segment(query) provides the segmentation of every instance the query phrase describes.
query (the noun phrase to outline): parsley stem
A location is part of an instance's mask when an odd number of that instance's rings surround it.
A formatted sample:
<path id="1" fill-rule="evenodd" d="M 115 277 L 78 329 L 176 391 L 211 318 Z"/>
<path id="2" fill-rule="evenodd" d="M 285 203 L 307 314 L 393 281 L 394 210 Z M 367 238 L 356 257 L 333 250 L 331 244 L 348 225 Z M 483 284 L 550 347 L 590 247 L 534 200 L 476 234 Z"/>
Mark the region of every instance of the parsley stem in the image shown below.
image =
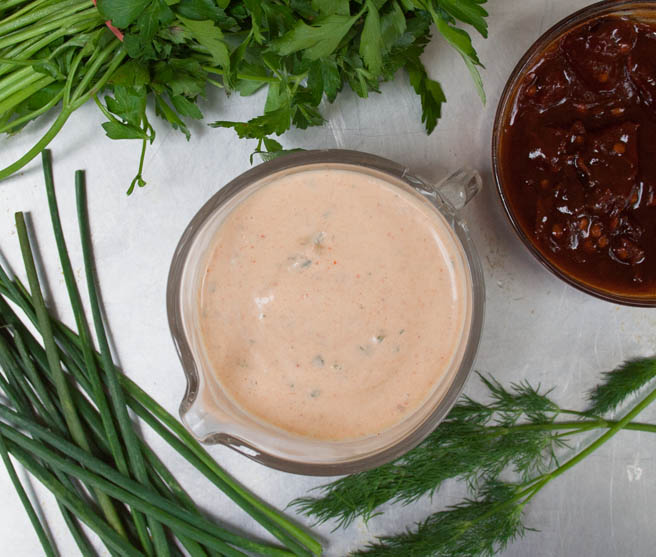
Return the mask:
<path id="1" fill-rule="evenodd" d="M 63 109 L 54 122 L 41 139 L 29 150 L 23 156 L 13 163 L 0 171 L 0 180 L 8 177 L 22 168 L 37 156 L 56 136 L 62 128 L 72 113 L 71 109 Z"/>
<path id="2" fill-rule="evenodd" d="M 85 103 L 94 95 L 101 90 L 127 55 L 123 49 L 118 49 L 103 75 L 97 81 L 90 90 L 83 94 L 79 94 L 81 90 L 79 85 L 73 94 L 70 105 L 63 108 L 54 122 L 44 135 L 31 149 L 15 162 L 0 171 L 0 180 L 8 177 L 22 168 L 42 152 L 57 135 L 73 112 Z M 106 55 L 101 55 L 96 61 L 96 67 L 88 70 L 94 73 L 86 75 L 81 85 L 86 86 L 98 69 Z M 112 51 L 121 45 L 116 41 L 106 49 L 106 54 L 110 54 L 109 48 L 113 45 Z M 46 78 L 49 83 L 55 80 L 51 78 Z M 0 113 L 2 113 L 2 103 L 0 103 Z"/>
<path id="3" fill-rule="evenodd" d="M 78 23 L 83 19 L 87 19 L 102 22 L 102 19 L 95 8 L 85 12 L 80 12 L 61 19 L 54 20 L 40 25 L 36 25 L 31 28 L 12 34 L 0 40 L 0 48 L 16 44 L 25 40 L 59 29 L 65 29 L 69 24 Z"/>
<path id="4" fill-rule="evenodd" d="M 142 141 L 142 146 L 140 155 L 138 171 L 136 176 L 133 180 L 130 187 L 127 192 L 127 195 L 129 195 L 133 192 L 135 185 L 139 184 L 141 188 L 145 183 L 142 177 L 145 159 L 146 151 L 147 151 L 148 139 L 144 138 Z"/>
<path id="5" fill-rule="evenodd" d="M 8 97 L 23 86 L 25 86 L 36 79 L 44 76 L 44 74 L 34 71 L 32 67 L 28 65 L 28 66 L 15 71 L 8 76 L 0 80 L 0 100 Z"/>
<path id="6" fill-rule="evenodd" d="M 87 68 L 84 76 L 73 92 L 73 98 L 78 99 L 82 96 L 87 87 L 98 72 L 108 56 L 114 51 L 120 48 L 121 44 L 117 41 L 113 41 L 98 53 L 95 51 L 90 60 L 86 63 Z"/>
<path id="7" fill-rule="evenodd" d="M 98 80 L 91 89 L 90 89 L 84 94 L 78 97 L 77 90 L 74 94 L 74 100 L 71 106 L 72 110 L 75 110 L 87 102 L 90 98 L 98 93 L 106 84 L 123 61 L 127 55 L 124 49 L 121 49 L 115 52 L 113 60 L 112 60 L 104 73 Z"/>
<path id="8" fill-rule="evenodd" d="M 27 86 L 15 92 L 12 96 L 0 101 L 0 114 L 4 114 L 27 99 L 32 95 L 40 91 L 45 87 L 55 81 L 55 79 L 49 76 L 41 75 L 39 80 L 30 84 Z"/>
<path id="9" fill-rule="evenodd" d="M 0 25 L 0 35 L 4 35 L 33 23 L 42 21 L 52 15 L 63 16 L 83 10 L 88 8 L 84 4 L 78 0 L 64 0 L 43 8 L 32 10 L 27 14 L 20 17 L 7 18 L 4 23 Z M 65 11 L 66 6 L 71 8 Z"/>
<path id="10" fill-rule="evenodd" d="M 70 103 L 70 98 L 74 80 L 79 66 L 82 60 L 86 53 L 85 53 L 84 49 L 80 49 L 77 55 L 73 60 L 68 71 L 68 74 L 64 88 L 64 100 L 63 102 L 64 106 L 68 106 Z"/>
<path id="11" fill-rule="evenodd" d="M 85 16 L 76 23 L 71 25 L 67 28 L 56 30 L 41 37 L 36 37 L 32 39 L 18 42 L 17 46 L 10 50 L 6 50 L 2 53 L 4 58 L 10 58 L 14 60 L 18 60 L 29 59 L 30 56 L 40 51 L 50 44 L 64 37 L 81 34 L 99 28 L 101 23 L 96 18 L 92 18 Z M 15 66 L 7 64 L 3 69 L 0 65 L 0 76 L 12 70 Z M 64 49 L 65 45 L 78 47 L 73 39 L 57 47 Z M 54 56 L 54 51 L 50 56 Z"/>
<path id="12" fill-rule="evenodd" d="M 278 83 L 279 79 L 271 76 L 267 76 L 248 74 L 238 73 L 236 77 L 241 80 L 253 81 L 257 81 L 267 83 Z M 204 66 L 201 68 L 209 73 L 220 75 L 225 75 L 225 71 L 221 68 L 214 67 L 208 66 Z"/>
<path id="13" fill-rule="evenodd" d="M 105 107 L 99 99 L 97 95 L 94 95 L 93 98 L 95 103 L 108 120 L 112 121 L 113 122 L 120 123 L 118 119 Z"/>
<path id="14" fill-rule="evenodd" d="M 20 10 L 8 17 L 15 17 L 23 11 L 32 9 L 42 3 L 50 1 L 48 0 L 35 0 Z M 6 0 L 0 4 L 0 10 L 6 10 L 14 6 L 25 2 L 25 0 Z"/>
<path id="15" fill-rule="evenodd" d="M 9 58 L 0 57 L 0 64 L 5 64 L 23 67 L 30 67 L 39 62 L 38 60 L 27 59 L 25 60 L 20 60 Z"/>
<path id="16" fill-rule="evenodd" d="M 42 82 L 44 78 L 53 81 L 49 76 L 41 73 L 35 72 L 30 68 L 27 72 L 20 71 L 8 77 L 6 83 L 0 84 L 0 88 L 2 91 L 0 94 L 0 102 L 14 95 L 23 91 L 35 82 Z M 24 74 L 22 75 L 15 75 L 17 74 Z"/>
<path id="17" fill-rule="evenodd" d="M 216 80 L 209 78 L 207 78 L 207 82 L 216 87 L 221 89 L 225 89 L 225 87 L 223 84 Z"/>

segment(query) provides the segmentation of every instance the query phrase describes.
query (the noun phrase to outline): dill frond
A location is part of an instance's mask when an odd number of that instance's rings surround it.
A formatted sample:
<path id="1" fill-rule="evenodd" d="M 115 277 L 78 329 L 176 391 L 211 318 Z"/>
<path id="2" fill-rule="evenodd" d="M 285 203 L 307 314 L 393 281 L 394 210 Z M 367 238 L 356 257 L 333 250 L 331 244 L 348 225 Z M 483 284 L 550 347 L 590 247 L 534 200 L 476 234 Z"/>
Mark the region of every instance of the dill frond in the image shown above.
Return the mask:
<path id="1" fill-rule="evenodd" d="M 477 499 L 465 501 L 444 511 L 433 514 L 416 528 L 394 536 L 380 537 L 378 541 L 352 555 L 356 556 L 379 557 L 453 557 L 491 556 L 504 549 L 510 542 L 523 535 L 527 529 L 523 524 L 521 518 L 524 502 L 524 498 L 517 485 L 493 481 L 485 485 Z"/>
<path id="2" fill-rule="evenodd" d="M 542 473 L 554 464 L 556 450 L 565 444 L 555 431 L 538 429 L 518 431 L 513 425 L 523 417 L 530 423 L 551 423 L 559 410 L 558 406 L 545 394 L 525 383 L 512 385 L 508 391 L 494 380 L 482 378 L 490 391 L 493 401 L 491 405 L 484 405 L 466 396 L 451 412 L 448 418 L 420 445 L 401 459 L 373 470 L 352 475 L 319 487 L 319 497 L 303 497 L 290 503 L 298 511 L 314 518 L 317 524 L 336 519 L 336 528 L 348 526 L 356 517 L 363 517 L 366 521 L 376 515 L 379 506 L 387 502 L 411 503 L 425 495 L 433 495 L 446 480 L 453 478 L 464 479 L 473 490 L 480 484 L 494 480 L 508 467 L 523 479 Z"/>
<path id="3" fill-rule="evenodd" d="M 541 386 L 534 387 L 526 381 L 511 384 L 509 389 L 504 388 L 497 380 L 490 376 L 486 377 L 479 374 L 481 380 L 489 390 L 493 403 L 490 405 L 499 416 L 500 423 L 511 425 L 517 422 L 520 418 L 525 417 L 534 422 L 546 422 L 554 419 L 561 409 L 548 396 L 554 389 L 541 393 Z"/>
<path id="4" fill-rule="evenodd" d="M 464 396 L 440 426 L 419 446 L 399 460 L 376 469 L 346 477 L 318 488 L 319 496 L 299 498 L 290 504 L 319 523 L 335 519 L 337 528 L 348 526 L 357 516 L 368 520 L 377 514 L 380 506 L 386 502 L 408 504 L 425 495 L 433 495 L 446 479 L 456 478 L 466 481 L 475 497 L 433 515 L 411 531 L 383 538 L 355 554 L 379 557 L 397 556 L 408 557 L 431 556 L 439 557 L 492 556 L 527 530 L 521 521 L 521 512 L 525 504 L 545 485 L 579 462 L 623 428 L 656 431 L 656 425 L 631 423 L 632 419 L 656 398 L 656 389 L 620 420 L 614 422 L 598 417 L 614 409 L 656 377 L 656 359 L 643 359 L 628 362 L 612 372 L 605 373 L 605 381 L 590 394 L 591 408 L 582 412 L 560 408 L 540 386 L 536 387 L 525 381 L 505 387 L 492 377 L 479 376 L 488 390 L 489 401 L 487 405 Z M 562 464 L 558 462 L 557 454 L 565 447 L 570 436 L 600 428 L 607 429 L 603 435 Z M 499 479 L 507 472 L 513 472 L 521 483 L 513 484 L 504 483 Z M 575 421 L 555 421 L 560 415 L 577 416 Z"/>
<path id="5" fill-rule="evenodd" d="M 601 416 L 614 411 L 629 397 L 644 387 L 656 377 L 656 358 L 642 358 L 628 361 L 616 369 L 603 374 L 604 382 L 596 387 L 589 393 L 588 398 L 591 404 L 588 409 L 589 413 Z"/>
<path id="6" fill-rule="evenodd" d="M 447 418 L 449 421 L 464 422 L 482 425 L 488 422 L 494 414 L 495 408 L 471 399 L 468 395 L 463 395 L 457 405 L 452 408 Z"/>

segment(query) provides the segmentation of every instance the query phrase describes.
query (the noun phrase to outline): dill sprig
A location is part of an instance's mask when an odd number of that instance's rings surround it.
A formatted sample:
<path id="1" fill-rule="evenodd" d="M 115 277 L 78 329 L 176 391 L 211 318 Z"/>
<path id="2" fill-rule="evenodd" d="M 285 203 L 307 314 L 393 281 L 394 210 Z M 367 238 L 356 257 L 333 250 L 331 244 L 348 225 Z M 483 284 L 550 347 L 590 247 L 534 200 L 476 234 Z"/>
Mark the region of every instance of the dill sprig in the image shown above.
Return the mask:
<path id="1" fill-rule="evenodd" d="M 490 556 L 505 548 L 513 540 L 524 535 L 526 528 L 522 523 L 521 518 L 524 503 L 512 500 L 517 493 L 518 487 L 514 485 L 495 481 L 491 481 L 485 485 L 477 499 L 468 499 L 457 505 L 430 516 L 413 531 L 409 530 L 396 536 L 383 537 L 353 555 L 364 555 L 378 557 L 414 557 L 424 555 L 433 555 L 437 557 L 452 557 L 458 555 L 477 555 Z M 467 531 L 467 536 L 459 535 Z"/>
<path id="2" fill-rule="evenodd" d="M 534 428 L 516 425 L 519 420 L 526 419 L 528 424 L 549 425 L 563 410 L 539 386 L 535 388 L 525 382 L 513 384 L 507 389 L 493 379 L 480 376 L 490 393 L 492 400 L 489 404 L 483 404 L 466 397 L 451 411 L 448 418 L 419 446 L 401 459 L 373 470 L 352 475 L 318 488 L 322 492 L 320 497 L 304 497 L 291 503 L 300 511 L 311 516 L 321 523 L 331 519 L 337 519 L 337 526 L 348 526 L 358 515 L 367 520 L 374 516 L 378 507 L 388 501 L 409 504 L 426 494 L 432 495 L 445 480 L 460 477 L 473 487 L 486 480 L 497 478 L 508 466 L 523 478 L 547 469 L 554 461 L 555 450 L 565 444 L 558 431 L 544 427 Z"/>
<path id="3" fill-rule="evenodd" d="M 626 399 L 643 388 L 656 377 L 656 360 L 647 358 L 628 361 L 613 371 L 604 373 L 605 382 L 595 387 L 589 394 L 591 405 L 587 412 L 594 414 L 604 415 L 614 411 L 624 403 Z"/>
<path id="4" fill-rule="evenodd" d="M 319 523 L 333 519 L 338 526 L 347 527 L 357 516 L 369 521 L 384 502 L 409 503 L 424 495 L 433 495 L 446 479 L 458 478 L 466 481 L 473 496 L 460 504 L 434 514 L 411 530 L 392 536 L 382 537 L 354 555 L 391 556 L 492 556 L 529 529 L 522 522 L 522 512 L 525 506 L 543 487 L 591 454 L 622 429 L 637 430 L 656 433 L 656 425 L 633 422 L 634 418 L 656 399 L 655 387 L 620 420 L 608 420 L 602 416 L 615 410 L 630 397 L 647 386 L 656 374 L 656 359 L 646 358 L 628 362 L 603 376 L 604 380 L 590 395 L 592 406 L 584 411 L 563 409 L 550 398 L 550 392 L 523 382 L 504 387 L 496 379 L 480 376 L 489 393 L 490 401 L 487 405 L 465 396 L 429 438 L 401 459 L 376 469 L 346 477 L 319 488 L 320 496 L 297 499 L 291 503 Z M 576 434 L 605 429 L 603 434 L 560 464 L 557 454 Z M 501 475 L 510 471 L 518 477 L 517 484 L 501 481 Z M 577 419 L 558 420 L 563 415 Z"/>

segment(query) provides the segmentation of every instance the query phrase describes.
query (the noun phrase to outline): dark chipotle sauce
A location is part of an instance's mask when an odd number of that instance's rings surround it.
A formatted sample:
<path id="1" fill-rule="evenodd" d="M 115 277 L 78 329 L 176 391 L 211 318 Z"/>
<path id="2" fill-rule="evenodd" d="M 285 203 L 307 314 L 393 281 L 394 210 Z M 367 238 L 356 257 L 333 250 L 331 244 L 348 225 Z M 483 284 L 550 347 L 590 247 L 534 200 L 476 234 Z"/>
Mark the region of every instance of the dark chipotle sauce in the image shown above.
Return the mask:
<path id="1" fill-rule="evenodd" d="M 656 295 L 656 26 L 618 17 L 603 17 L 572 30 L 553 43 L 524 74 L 518 86 L 514 101 L 503 122 L 499 151 L 499 175 L 506 201 L 518 224 L 537 249 L 561 271 L 597 290 L 633 297 L 650 297 Z"/>

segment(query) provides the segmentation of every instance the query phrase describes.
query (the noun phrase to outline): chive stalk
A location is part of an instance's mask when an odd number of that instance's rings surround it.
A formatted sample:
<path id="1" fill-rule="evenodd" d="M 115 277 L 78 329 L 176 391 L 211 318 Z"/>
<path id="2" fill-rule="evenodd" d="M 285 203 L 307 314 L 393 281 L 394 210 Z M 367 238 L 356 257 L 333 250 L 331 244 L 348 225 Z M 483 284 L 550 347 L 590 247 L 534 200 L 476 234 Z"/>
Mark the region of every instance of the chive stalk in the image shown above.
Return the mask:
<path id="1" fill-rule="evenodd" d="M 64 237 L 55 194 L 51 157 L 49 150 L 44 150 L 42 154 L 42 161 L 46 191 L 54 235 L 65 281 L 78 332 L 81 342 L 86 372 L 92 386 L 94 401 L 100 413 L 105 433 L 110 449 L 112 457 L 118 469 L 124 474 L 128 474 L 128 466 L 119 437 L 97 368 L 88 324 L 85 317 L 79 292 L 74 276 Z M 146 554 L 150 556 L 154 554 L 153 543 L 150 538 L 144 517 L 139 513 L 133 511 L 132 514 L 139 539 Z M 157 555 L 167 555 L 168 551 L 163 529 L 156 524 L 151 524 L 151 530 L 158 546 Z"/>
<path id="2" fill-rule="evenodd" d="M 87 439 L 72 401 L 68 385 L 62 370 L 53 334 L 50 318 L 48 314 L 40 287 L 23 213 L 19 212 L 16 215 L 16 226 L 26 271 L 35 307 L 34 307 L 43 341 L 48 362 L 54 381 L 58 397 L 61 403 L 65 421 L 72 437 L 79 446 L 89 450 Z M 110 498 L 103 493 L 98 493 L 98 499 L 104 513 L 112 527 L 122 536 L 126 536 L 125 530 Z"/>
<path id="3" fill-rule="evenodd" d="M 2 435 L 0 435 L 0 455 L 4 463 L 12 483 L 17 493 L 35 531 L 43 549 L 44 553 L 48 557 L 56 557 L 56 552 L 37 515 L 20 481 L 11 461 Z"/>
<path id="4" fill-rule="evenodd" d="M 118 373 L 113 362 L 106 333 L 104 328 L 98 295 L 95 286 L 94 270 L 90 242 L 90 234 L 86 209 L 86 196 L 84 174 L 80 171 L 76 171 L 75 182 L 78 216 L 85 271 L 92 315 L 105 375 L 109 395 L 119 426 L 123 440 L 126 446 L 131 470 L 137 480 L 145 485 L 149 484 L 147 471 L 134 428 L 128 413 L 123 391 L 118 379 Z M 152 533 L 157 555 L 165 556 L 170 554 L 163 528 L 155 520 L 149 520 L 149 525 Z M 93 348 L 88 341 L 85 362 L 95 370 Z M 64 254 L 72 279 L 72 269 L 64 246 Z M 61 225 L 57 217 L 57 227 L 61 234 Z M 69 292 L 77 289 L 72 287 Z"/>
<path id="5" fill-rule="evenodd" d="M 0 406 L 0 432 L 7 451 L 54 494 L 83 557 L 95 555 L 76 522 L 80 520 L 95 532 L 113 555 L 181 555 L 175 540 L 193 557 L 223 555 L 242 556 L 245 552 L 276 556 L 309 556 L 322 552 L 318 541 L 250 493 L 223 470 L 173 416 L 115 367 L 103 321 L 92 256 L 83 174 L 76 174 L 77 209 L 90 304 L 99 351 L 95 349 L 72 269 L 56 202 L 50 156 L 46 151 L 43 156 L 45 182 L 55 239 L 78 332 L 73 331 L 47 313 L 23 214 L 17 213 L 16 224 L 30 290 L 0 265 L 0 370 L 0 387 L 10 404 Z M 235 534 L 207 519 L 157 456 L 135 433 L 128 406 L 174 449 L 283 544 L 285 549 Z M 96 68 L 82 88 L 71 91 L 69 110 L 85 95 L 92 96 L 94 87 L 112 74 L 102 64 L 111 57 L 110 66 L 123 60 L 122 50 L 106 49 L 89 63 Z M 43 346 L 9 304 L 11 300 L 38 330 Z M 98 509 L 86 499 L 90 493 L 101 508 Z"/>

